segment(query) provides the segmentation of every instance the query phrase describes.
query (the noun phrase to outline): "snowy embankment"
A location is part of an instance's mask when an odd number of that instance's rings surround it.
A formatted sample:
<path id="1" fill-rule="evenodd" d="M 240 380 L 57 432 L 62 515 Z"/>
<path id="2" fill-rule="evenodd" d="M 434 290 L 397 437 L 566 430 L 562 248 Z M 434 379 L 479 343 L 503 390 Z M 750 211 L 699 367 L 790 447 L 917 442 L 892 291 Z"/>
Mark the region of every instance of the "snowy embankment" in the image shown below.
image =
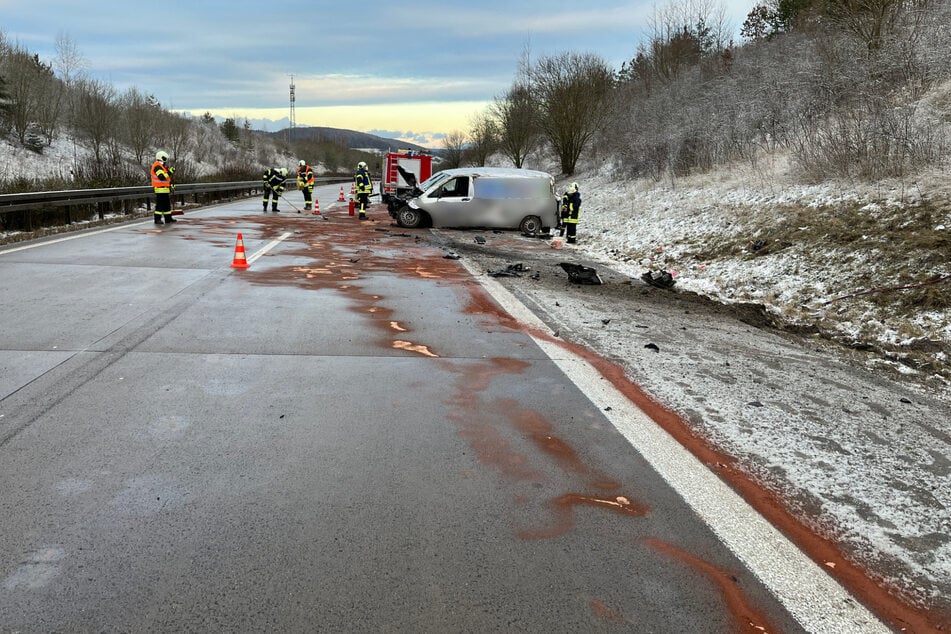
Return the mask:
<path id="1" fill-rule="evenodd" d="M 585 250 L 614 261 L 621 270 L 636 278 L 649 268 L 673 271 L 679 287 L 725 303 L 743 302 L 762 305 L 783 325 L 817 331 L 845 345 L 881 350 L 881 364 L 938 388 L 951 388 L 951 185 L 939 171 L 914 183 L 784 185 L 782 174 L 767 178 L 753 170 L 735 170 L 670 182 L 620 181 L 602 172 L 576 174 L 584 197 L 581 229 Z M 910 294 L 928 293 L 923 300 Z"/>

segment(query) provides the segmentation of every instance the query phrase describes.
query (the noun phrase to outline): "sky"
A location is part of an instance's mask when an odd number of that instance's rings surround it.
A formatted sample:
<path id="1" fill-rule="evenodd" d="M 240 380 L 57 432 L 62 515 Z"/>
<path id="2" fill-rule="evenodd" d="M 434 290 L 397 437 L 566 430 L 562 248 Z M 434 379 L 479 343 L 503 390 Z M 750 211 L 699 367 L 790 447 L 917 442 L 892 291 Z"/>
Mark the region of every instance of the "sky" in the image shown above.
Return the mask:
<path id="1" fill-rule="evenodd" d="M 289 126 L 291 82 L 295 87 L 294 118 L 297 126 L 327 126 L 361 131 L 435 147 L 446 133 L 468 130 L 473 119 L 511 86 L 521 58 L 536 59 L 569 51 L 599 55 L 615 70 L 632 57 L 650 31 L 652 17 L 672 4 L 642 0 L 588 2 L 548 0 L 453 2 L 449 1 L 264 3 L 238 0 L 166 0 L 161 3 L 134 1 L 77 3 L 73 0 L 0 0 L 0 33 L 46 61 L 55 60 L 57 39 L 67 38 L 81 54 L 87 75 L 109 83 L 122 93 L 130 87 L 155 96 L 166 109 L 251 120 L 255 128 L 275 131 Z M 737 31 L 756 0 L 672 0 L 714 6 L 733 32 Z"/>

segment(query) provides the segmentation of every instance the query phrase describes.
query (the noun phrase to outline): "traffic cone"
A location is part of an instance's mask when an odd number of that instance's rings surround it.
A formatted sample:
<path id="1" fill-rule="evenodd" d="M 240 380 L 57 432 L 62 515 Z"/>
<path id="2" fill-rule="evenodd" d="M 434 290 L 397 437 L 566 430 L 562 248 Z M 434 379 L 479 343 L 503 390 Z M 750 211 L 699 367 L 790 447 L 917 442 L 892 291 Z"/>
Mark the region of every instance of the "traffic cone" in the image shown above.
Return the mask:
<path id="1" fill-rule="evenodd" d="M 242 234 L 240 232 L 237 237 L 233 262 L 230 267 L 234 268 L 247 269 L 249 265 L 246 259 Z"/>
<path id="2" fill-rule="evenodd" d="M 350 194 L 351 196 L 355 195 L 355 184 L 351 184 L 351 189 Z"/>
<path id="3" fill-rule="evenodd" d="M 340 187 L 340 192 L 338 200 L 338 202 L 346 202 L 344 190 L 343 186 Z"/>
<path id="4" fill-rule="evenodd" d="M 320 215 L 319 205 L 319 201 L 315 196 L 314 201 L 314 206 L 313 215 Z"/>

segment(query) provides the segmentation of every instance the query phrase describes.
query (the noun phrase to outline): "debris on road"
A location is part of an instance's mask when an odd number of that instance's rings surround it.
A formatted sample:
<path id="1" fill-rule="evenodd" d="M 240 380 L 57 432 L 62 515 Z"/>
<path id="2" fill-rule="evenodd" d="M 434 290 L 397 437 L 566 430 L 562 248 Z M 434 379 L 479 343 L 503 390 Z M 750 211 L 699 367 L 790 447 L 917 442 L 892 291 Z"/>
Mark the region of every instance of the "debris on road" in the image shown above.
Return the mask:
<path id="1" fill-rule="evenodd" d="M 571 263 L 562 262 L 558 264 L 568 275 L 570 281 L 577 284 L 596 285 L 604 284 L 601 279 L 596 270 L 593 268 Z"/>
<path id="2" fill-rule="evenodd" d="M 666 271 L 647 271 L 642 276 L 643 280 L 650 285 L 664 289 L 668 289 L 674 286 L 676 282 L 672 274 Z"/>
<path id="3" fill-rule="evenodd" d="M 521 277 L 521 273 L 532 270 L 521 263 L 516 264 L 511 264 L 503 268 L 488 272 L 488 275 L 494 277 Z"/>

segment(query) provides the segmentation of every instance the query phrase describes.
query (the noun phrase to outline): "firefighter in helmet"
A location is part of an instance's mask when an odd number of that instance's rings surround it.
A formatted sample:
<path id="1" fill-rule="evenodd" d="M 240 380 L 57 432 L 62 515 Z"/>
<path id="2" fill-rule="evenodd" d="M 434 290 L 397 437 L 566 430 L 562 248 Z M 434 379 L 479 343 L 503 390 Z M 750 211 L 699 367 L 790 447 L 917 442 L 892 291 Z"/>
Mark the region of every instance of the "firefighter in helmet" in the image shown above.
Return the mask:
<path id="1" fill-rule="evenodd" d="M 373 187 L 367 164 L 362 161 L 357 164 L 357 170 L 354 176 L 355 191 L 358 211 L 360 220 L 367 220 L 366 211 L 369 204 L 369 199 L 373 192 Z"/>
<path id="2" fill-rule="evenodd" d="M 263 175 L 263 211 L 266 213 L 268 209 L 268 202 L 271 198 L 272 211 L 276 213 L 279 212 L 278 205 L 278 200 L 283 193 L 287 174 L 287 168 L 272 168 L 267 169 Z"/>
<path id="3" fill-rule="evenodd" d="M 572 182 L 562 197 L 561 208 L 561 222 L 565 225 L 566 242 L 570 244 L 576 243 L 576 231 L 579 220 L 579 216 L 581 201 L 578 183 Z"/>
<path id="4" fill-rule="evenodd" d="M 154 223 L 158 225 L 170 223 L 177 222 L 172 215 L 171 194 L 174 189 L 172 178 L 174 168 L 167 165 L 169 158 L 167 152 L 161 150 L 156 153 L 155 158 L 150 170 L 151 185 L 156 196 L 154 216 Z"/>
<path id="5" fill-rule="evenodd" d="M 297 176 L 297 181 L 298 189 L 303 192 L 304 200 L 304 211 L 310 211 L 312 207 L 312 203 L 315 180 L 312 167 L 304 160 L 300 160 L 298 165 Z"/>

